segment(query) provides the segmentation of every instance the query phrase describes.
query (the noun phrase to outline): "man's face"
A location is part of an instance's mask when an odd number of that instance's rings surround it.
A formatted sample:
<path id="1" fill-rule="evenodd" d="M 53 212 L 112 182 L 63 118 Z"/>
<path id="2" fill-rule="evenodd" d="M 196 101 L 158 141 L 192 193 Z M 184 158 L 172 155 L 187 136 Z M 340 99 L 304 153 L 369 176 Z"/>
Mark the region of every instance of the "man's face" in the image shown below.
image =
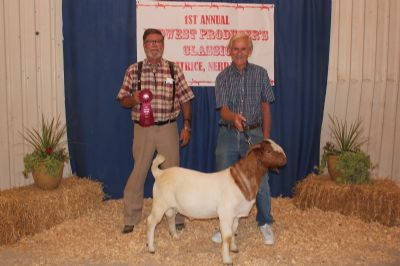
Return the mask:
<path id="1" fill-rule="evenodd" d="M 163 54 L 164 46 L 163 38 L 161 35 L 157 34 L 149 34 L 143 44 L 145 53 L 147 58 L 150 62 L 156 62 L 160 60 Z"/>
<path id="2" fill-rule="evenodd" d="M 239 68 L 244 67 L 247 63 L 248 58 L 251 56 L 252 50 L 249 46 L 247 40 L 243 39 L 239 39 L 235 41 L 234 41 L 232 45 L 231 52 L 231 56 L 233 64 L 237 66 Z"/>

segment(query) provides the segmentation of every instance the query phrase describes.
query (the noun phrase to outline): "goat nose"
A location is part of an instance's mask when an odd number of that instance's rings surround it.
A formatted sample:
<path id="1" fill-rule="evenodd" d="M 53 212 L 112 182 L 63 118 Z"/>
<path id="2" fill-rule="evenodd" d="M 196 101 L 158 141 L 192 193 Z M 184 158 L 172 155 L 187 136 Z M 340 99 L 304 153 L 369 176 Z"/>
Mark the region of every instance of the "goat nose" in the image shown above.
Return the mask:
<path id="1" fill-rule="evenodd" d="M 279 161 L 281 162 L 282 166 L 286 164 L 287 163 L 287 159 L 285 155 L 286 154 L 279 153 L 278 157 L 277 155 Z"/>

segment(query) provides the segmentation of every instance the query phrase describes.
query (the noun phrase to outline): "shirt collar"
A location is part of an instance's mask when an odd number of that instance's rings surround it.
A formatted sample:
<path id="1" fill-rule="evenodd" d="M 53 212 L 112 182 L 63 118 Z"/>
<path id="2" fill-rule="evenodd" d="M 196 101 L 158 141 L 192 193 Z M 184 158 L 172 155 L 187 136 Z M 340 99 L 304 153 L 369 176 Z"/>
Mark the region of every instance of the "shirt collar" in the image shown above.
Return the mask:
<path id="1" fill-rule="evenodd" d="M 152 63 L 151 65 L 146 57 L 143 62 L 144 62 L 143 64 L 147 66 L 152 66 Z M 163 65 L 165 60 L 164 60 L 162 57 L 160 62 L 155 65 L 158 67 L 159 67 Z"/>
<path id="2" fill-rule="evenodd" d="M 231 67 L 236 73 L 241 74 L 237 67 L 232 63 L 231 62 Z M 242 73 L 246 73 L 248 70 L 250 66 L 250 64 L 247 60 L 247 63 L 244 69 L 244 72 Z"/>

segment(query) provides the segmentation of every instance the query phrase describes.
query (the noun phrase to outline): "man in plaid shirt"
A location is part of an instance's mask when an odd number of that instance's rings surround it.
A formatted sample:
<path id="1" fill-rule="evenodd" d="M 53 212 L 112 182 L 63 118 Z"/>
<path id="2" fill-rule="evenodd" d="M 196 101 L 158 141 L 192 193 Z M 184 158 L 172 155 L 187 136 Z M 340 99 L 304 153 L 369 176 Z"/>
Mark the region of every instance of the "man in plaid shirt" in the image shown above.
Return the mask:
<path id="1" fill-rule="evenodd" d="M 226 68 L 217 76 L 215 88 L 216 106 L 220 113 L 221 118 L 216 151 L 216 164 L 217 170 L 226 169 L 245 155 L 250 145 L 258 143 L 270 137 L 271 117 L 269 104 L 275 100 L 268 75 L 267 71 L 260 66 L 248 62 L 248 58 L 250 57 L 253 50 L 253 46 L 251 38 L 243 33 L 240 33 L 230 39 L 229 45 L 232 64 Z M 274 243 L 274 238 L 272 230 L 273 219 L 271 213 L 271 205 L 270 190 L 268 182 L 268 174 L 266 174 L 263 179 L 256 197 L 257 215 L 256 219 L 265 244 L 270 245 Z M 222 242 L 221 236 L 220 232 L 216 232 L 211 239 L 218 243 Z"/>
<path id="2" fill-rule="evenodd" d="M 131 108 L 131 113 L 134 124 L 133 154 L 134 162 L 134 167 L 129 177 L 124 190 L 124 226 L 122 233 L 129 233 L 133 231 L 134 225 L 140 222 L 143 204 L 144 184 L 155 151 L 165 156 L 166 160 L 161 167 L 166 168 L 179 165 L 179 140 L 183 146 L 189 142 L 190 136 L 190 127 L 191 109 L 190 102 L 195 96 L 186 81 L 183 72 L 177 64 L 173 63 L 174 79 L 172 79 L 169 62 L 162 58 L 164 47 L 164 37 L 158 29 L 147 29 L 143 35 L 143 44 L 146 57 L 142 64 L 140 83 L 140 90 L 149 89 L 152 94 L 151 108 L 154 116 L 154 124 L 149 126 L 139 124 L 141 103 L 139 98 L 138 63 L 130 65 L 126 71 L 123 83 L 116 98 L 124 108 Z M 181 108 L 183 112 L 184 126 L 179 135 L 176 120 Z M 176 218 L 177 230 L 184 229 L 184 217 L 178 214 Z"/>

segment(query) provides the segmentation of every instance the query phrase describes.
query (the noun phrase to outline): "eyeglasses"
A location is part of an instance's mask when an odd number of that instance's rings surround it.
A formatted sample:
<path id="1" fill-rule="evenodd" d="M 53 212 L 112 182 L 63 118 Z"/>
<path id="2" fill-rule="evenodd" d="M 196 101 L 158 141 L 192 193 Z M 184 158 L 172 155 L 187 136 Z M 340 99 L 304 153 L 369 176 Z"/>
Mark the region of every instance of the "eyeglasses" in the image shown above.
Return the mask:
<path id="1" fill-rule="evenodd" d="M 144 43 L 147 44 L 155 44 L 160 45 L 158 44 L 163 44 L 163 40 L 145 40 Z"/>

